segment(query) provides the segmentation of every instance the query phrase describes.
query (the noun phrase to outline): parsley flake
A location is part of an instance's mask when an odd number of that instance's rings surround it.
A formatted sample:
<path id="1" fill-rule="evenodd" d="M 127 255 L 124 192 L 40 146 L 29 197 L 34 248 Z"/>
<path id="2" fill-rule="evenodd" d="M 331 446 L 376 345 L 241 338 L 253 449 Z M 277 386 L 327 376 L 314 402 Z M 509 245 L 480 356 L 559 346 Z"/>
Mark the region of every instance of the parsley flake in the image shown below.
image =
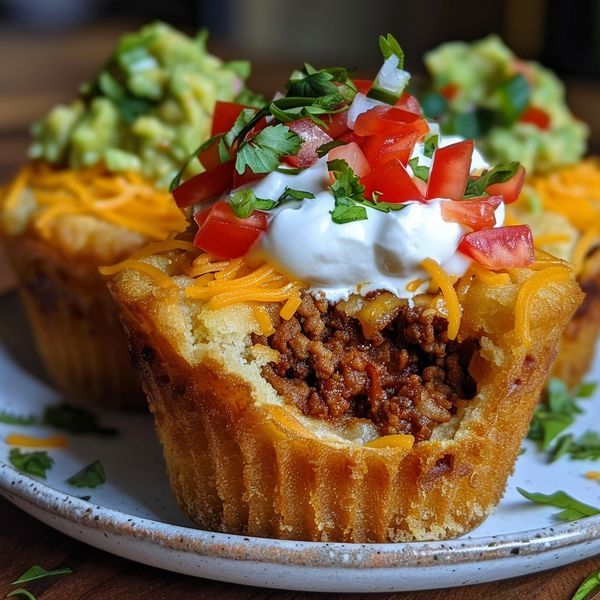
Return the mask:
<path id="1" fill-rule="evenodd" d="M 414 176 L 420 179 L 425 182 L 428 182 L 429 175 L 430 171 L 430 167 L 422 165 L 420 166 L 418 165 L 419 159 L 417 156 L 409 160 L 409 166 L 413 172 Z"/>
<path id="2" fill-rule="evenodd" d="M 19 577 L 10 584 L 13 585 L 17 585 L 27 583 L 48 577 L 53 576 L 69 574 L 73 573 L 72 568 L 64 567 L 48 571 L 38 565 L 33 565 Z"/>
<path id="3" fill-rule="evenodd" d="M 600 569 L 599 569 L 588 576 L 580 585 L 571 599 L 572 600 L 584 600 L 589 597 L 592 592 L 600 591 Z"/>
<path id="4" fill-rule="evenodd" d="M 466 189 L 465 197 L 477 197 L 481 196 L 485 193 L 485 189 L 491 185 L 497 183 L 503 183 L 513 177 L 520 167 L 520 163 L 516 162 L 510 162 L 508 163 L 496 166 L 490 170 L 485 172 L 478 178 L 469 177 Z"/>
<path id="5" fill-rule="evenodd" d="M 103 466 L 99 460 L 96 460 L 79 471 L 67 479 L 67 483 L 75 487 L 84 488 L 82 487 L 90 488 L 94 488 L 106 482 L 106 475 Z"/>
<path id="6" fill-rule="evenodd" d="M 9 453 L 9 460 L 14 467 L 21 472 L 45 479 L 46 477 L 46 471 L 52 467 L 54 460 L 48 455 L 46 451 L 22 452 L 20 448 L 12 448 Z"/>
<path id="7" fill-rule="evenodd" d="M 517 490 L 522 496 L 535 503 L 548 505 L 563 509 L 555 515 L 555 518 L 562 521 L 572 521 L 583 518 L 600 514 L 600 509 L 586 504 L 574 498 L 565 492 L 560 490 L 548 495 L 535 492 L 529 492 L 517 486 Z"/>
<path id="8" fill-rule="evenodd" d="M 262 130 L 254 137 L 243 142 L 240 146 L 236 157 L 235 168 L 238 174 L 243 174 L 247 168 L 256 173 L 269 173 L 276 169 L 284 156 L 296 154 L 302 143 L 302 138 L 283 124 L 278 124 L 273 126 L 269 126 Z"/>

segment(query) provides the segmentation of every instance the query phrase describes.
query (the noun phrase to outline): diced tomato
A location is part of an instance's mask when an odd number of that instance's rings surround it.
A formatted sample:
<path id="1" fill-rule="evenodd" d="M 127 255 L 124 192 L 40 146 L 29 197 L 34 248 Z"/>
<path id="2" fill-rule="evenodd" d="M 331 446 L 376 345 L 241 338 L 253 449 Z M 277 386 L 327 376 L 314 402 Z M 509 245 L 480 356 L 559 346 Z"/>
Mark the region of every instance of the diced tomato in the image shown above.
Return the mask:
<path id="1" fill-rule="evenodd" d="M 191 205 L 205 202 L 223 193 L 232 186 L 234 167 L 234 161 L 231 160 L 208 171 L 194 176 L 173 190 L 173 195 L 176 202 L 181 209 Z"/>
<path id="2" fill-rule="evenodd" d="M 237 258 L 244 255 L 258 238 L 267 228 L 267 217 L 265 213 L 258 211 L 254 211 L 251 216 L 245 219 L 240 219 L 233 214 L 230 204 L 222 200 L 213 205 L 207 215 L 202 211 L 196 215 L 196 221 L 201 223 L 194 239 L 194 245 L 217 256 L 227 258 Z"/>
<path id="3" fill-rule="evenodd" d="M 534 262 L 534 252 L 532 235 L 529 227 L 525 225 L 517 225 L 486 229 L 465 234 L 460 243 L 458 249 L 464 254 L 472 258 L 487 268 L 494 270 L 528 266 Z"/>
<path id="4" fill-rule="evenodd" d="M 404 92 L 396 103 L 396 107 L 413 113 L 420 116 L 422 113 L 421 107 L 417 99 L 413 96 L 407 92 Z"/>
<path id="5" fill-rule="evenodd" d="M 221 162 L 218 147 L 219 140 L 215 140 L 210 146 L 202 151 L 198 155 L 198 159 L 202 165 L 206 170 L 210 170 L 217 166 L 221 164 Z"/>
<path id="6" fill-rule="evenodd" d="M 198 227 L 202 226 L 208 217 L 213 208 L 213 204 L 205 207 L 201 210 L 195 213 L 193 217 Z"/>
<path id="7" fill-rule="evenodd" d="M 459 86 L 453 83 L 449 83 L 440 89 L 440 94 L 446 98 L 447 100 L 451 100 L 455 98 L 460 89 Z"/>
<path id="8" fill-rule="evenodd" d="M 318 159 L 316 151 L 322 145 L 334 140 L 314 122 L 309 118 L 305 118 L 286 124 L 290 130 L 299 135 L 304 140 L 297 155 L 291 155 L 285 158 L 287 163 L 296 168 L 303 168 L 308 167 L 315 163 Z"/>
<path id="9" fill-rule="evenodd" d="M 502 198 L 498 196 L 492 196 L 463 200 L 449 200 L 441 202 L 441 210 L 442 218 L 447 221 L 454 222 L 466 225 L 475 230 L 479 230 L 493 227 L 496 223 L 495 210 L 502 202 Z"/>
<path id="10" fill-rule="evenodd" d="M 353 82 L 359 93 L 365 94 L 366 95 L 371 88 L 373 83 L 372 80 L 362 79 L 352 79 Z"/>
<path id="11" fill-rule="evenodd" d="M 353 130 L 349 130 L 338 138 L 341 141 L 348 143 L 354 142 L 355 143 L 362 147 L 363 143 L 369 138 L 362 136 L 357 135 Z"/>
<path id="12" fill-rule="evenodd" d="M 510 204 L 516 201 L 518 198 L 524 183 L 525 177 L 525 170 L 523 166 L 520 166 L 516 173 L 507 181 L 490 185 L 485 190 L 488 194 L 502 197 L 505 204 Z"/>
<path id="13" fill-rule="evenodd" d="M 378 192 L 382 194 L 378 199 L 382 201 L 394 203 L 399 203 L 411 200 L 423 201 L 423 196 L 415 184 L 402 163 L 399 159 L 394 159 L 380 164 L 374 167 L 370 173 L 360 179 L 360 183 L 365 186 L 365 198 L 371 199 L 374 192 Z"/>
<path id="14" fill-rule="evenodd" d="M 330 115 L 324 115 L 322 119 L 326 125 L 324 130 L 331 138 L 336 139 L 350 130 L 347 123 L 347 111 Z"/>
<path id="15" fill-rule="evenodd" d="M 466 140 L 444 147 L 439 147 L 435 150 L 429 177 L 426 198 L 446 198 L 456 200 L 464 197 L 466 185 L 470 171 L 471 159 L 474 146 L 473 140 Z"/>
<path id="16" fill-rule="evenodd" d="M 549 114 L 543 110 L 539 108 L 533 106 L 529 106 L 524 112 L 521 116 L 519 120 L 523 122 L 532 124 L 543 130 L 548 129 L 550 126 L 551 120 Z"/>
<path id="17" fill-rule="evenodd" d="M 234 169 L 232 188 L 234 189 L 246 184 L 259 180 L 265 177 L 268 174 L 262 173 L 258 174 L 254 173 L 250 168 L 246 168 L 245 172 L 240 175 Z"/>
<path id="18" fill-rule="evenodd" d="M 355 142 L 336 147 L 329 151 L 327 160 L 329 161 L 338 159 L 345 160 L 359 178 L 368 174 L 371 170 L 370 165 L 361 149 Z"/>
<path id="19" fill-rule="evenodd" d="M 355 133 L 362 136 L 384 134 L 390 135 L 394 134 L 403 135 L 408 135 L 415 132 L 418 136 L 426 134 L 429 129 L 427 122 L 414 113 L 395 107 L 377 106 L 357 116 L 354 126 Z"/>
<path id="20" fill-rule="evenodd" d="M 389 160 L 398 159 L 405 165 L 407 164 L 414 147 L 416 140 L 416 134 L 402 135 L 388 135 L 382 134 L 367 137 L 362 145 L 362 149 L 366 158 L 370 165 L 374 166 Z"/>
<path id="21" fill-rule="evenodd" d="M 211 137 L 218 133 L 229 131 L 235 122 L 237 118 L 243 109 L 248 107 L 237 103 L 217 101 L 215 105 L 213 116 L 211 132 Z"/>

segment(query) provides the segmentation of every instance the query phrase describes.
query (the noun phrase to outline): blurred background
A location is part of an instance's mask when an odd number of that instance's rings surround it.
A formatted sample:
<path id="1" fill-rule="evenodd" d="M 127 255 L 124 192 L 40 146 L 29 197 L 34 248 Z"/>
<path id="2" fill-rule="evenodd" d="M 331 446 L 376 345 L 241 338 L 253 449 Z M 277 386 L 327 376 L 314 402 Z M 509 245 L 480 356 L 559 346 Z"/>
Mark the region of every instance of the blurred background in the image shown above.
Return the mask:
<path id="1" fill-rule="evenodd" d="M 87 80 L 100 67 L 121 34 L 149 20 L 162 19 L 190 33 L 204 26 L 211 30 L 210 49 L 224 58 L 249 58 L 255 65 L 249 87 L 270 96 L 287 77 L 292 68 L 307 60 L 318 66 L 337 64 L 356 68 L 358 77 L 374 74 L 380 62 L 376 35 L 390 31 L 405 48 L 408 69 L 416 73 L 423 70 L 421 55 L 441 42 L 456 39 L 473 40 L 495 31 L 522 57 L 540 60 L 568 81 L 568 100 L 574 112 L 592 126 L 592 150 L 600 152 L 600 0 L 422 0 L 415 2 L 384 0 L 212 0 L 0 0 L 0 181 L 6 180 L 23 160 L 28 140 L 28 126 L 54 103 L 72 98 L 81 82 Z"/>

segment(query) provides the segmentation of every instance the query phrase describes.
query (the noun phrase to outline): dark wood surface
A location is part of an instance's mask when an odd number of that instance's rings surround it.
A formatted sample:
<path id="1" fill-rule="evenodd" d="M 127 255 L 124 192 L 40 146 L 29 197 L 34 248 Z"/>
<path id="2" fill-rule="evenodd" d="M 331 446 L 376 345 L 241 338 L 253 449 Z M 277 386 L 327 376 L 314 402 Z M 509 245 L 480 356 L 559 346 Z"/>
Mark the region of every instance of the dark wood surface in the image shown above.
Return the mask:
<path id="1" fill-rule="evenodd" d="M 49 569 L 67 565 L 75 571 L 72 575 L 47 579 L 27 586 L 41 600 L 86 600 L 133 599 L 155 600 L 232 598 L 242 600 L 253 598 L 281 598 L 286 599 L 317 598 L 325 595 L 264 590 L 196 579 L 166 572 L 128 561 L 86 546 L 50 529 L 0 498 L 0 598 L 13 589 L 8 584 L 34 563 Z M 0 181 L 5 181 L 22 162 L 28 141 L 27 132 L 28 124 L 40 116 L 53 103 L 70 98 L 79 82 L 86 79 L 103 60 L 120 31 L 129 28 L 127 24 L 110 24 L 59 36 L 24 34 L 12 31 L 0 31 Z M 518 600 L 568 600 L 584 577 L 600 566 L 600 557 L 548 572 L 507 581 L 456 589 L 414 593 L 381 594 L 368 596 L 375 599 L 413 600 Z M 600 131 L 599 117 L 600 86 L 574 82 L 571 88 L 571 99 L 579 114 L 592 123 L 594 145 L 598 146 Z M 288 65 L 257 64 L 253 81 L 254 87 L 264 92 L 271 92 L 290 70 Z M 0 257 L 0 294 L 3 280 L 7 282 L 7 270 Z M 330 598 L 359 598 L 350 594 L 336 594 Z"/>

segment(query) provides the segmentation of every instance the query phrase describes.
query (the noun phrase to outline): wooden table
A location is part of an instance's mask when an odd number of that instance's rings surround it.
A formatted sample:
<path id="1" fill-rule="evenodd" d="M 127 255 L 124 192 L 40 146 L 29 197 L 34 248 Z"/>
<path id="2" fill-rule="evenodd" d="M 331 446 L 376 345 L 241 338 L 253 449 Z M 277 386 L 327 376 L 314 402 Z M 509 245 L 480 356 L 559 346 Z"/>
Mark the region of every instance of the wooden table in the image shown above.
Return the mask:
<path id="1" fill-rule="evenodd" d="M 133 599 L 156 600 L 178 598 L 192 599 L 235 598 L 241 600 L 253 598 L 273 598 L 296 599 L 320 597 L 324 595 L 263 590 L 196 579 L 162 571 L 134 563 L 81 544 L 41 524 L 0 498 L 0 598 L 9 591 L 9 583 L 34 563 L 49 569 L 64 565 L 74 569 L 73 575 L 48 579 L 26 586 L 42 600 L 88 599 Z M 1 32 L 0 37 L 0 169 L 0 182 L 5 180 L 22 163 L 28 140 L 27 125 L 53 103 L 70 98 L 79 81 L 84 80 L 101 63 L 120 31 L 129 27 L 123 24 L 110 24 L 58 37 L 24 35 L 18 32 Z M 413 600 L 481 600 L 492 598 L 496 600 L 567 600 L 587 574 L 600 567 L 600 557 L 548 572 L 502 582 L 457 589 L 415 593 L 381 594 L 367 597 L 376 599 Z M 574 83 L 572 97 L 580 115 L 589 120 L 600 118 L 594 109 L 600 94 L 600 87 Z M 265 92 L 271 91 L 290 69 L 287 65 L 259 65 L 254 78 L 254 87 Z M 8 270 L 0 258 L 0 292 L 9 285 Z M 357 598 L 356 594 L 337 594 L 330 598 Z M 592 124 L 595 136 L 600 135 L 600 123 Z M 593 137 L 594 143 L 598 147 L 598 137 Z"/>

